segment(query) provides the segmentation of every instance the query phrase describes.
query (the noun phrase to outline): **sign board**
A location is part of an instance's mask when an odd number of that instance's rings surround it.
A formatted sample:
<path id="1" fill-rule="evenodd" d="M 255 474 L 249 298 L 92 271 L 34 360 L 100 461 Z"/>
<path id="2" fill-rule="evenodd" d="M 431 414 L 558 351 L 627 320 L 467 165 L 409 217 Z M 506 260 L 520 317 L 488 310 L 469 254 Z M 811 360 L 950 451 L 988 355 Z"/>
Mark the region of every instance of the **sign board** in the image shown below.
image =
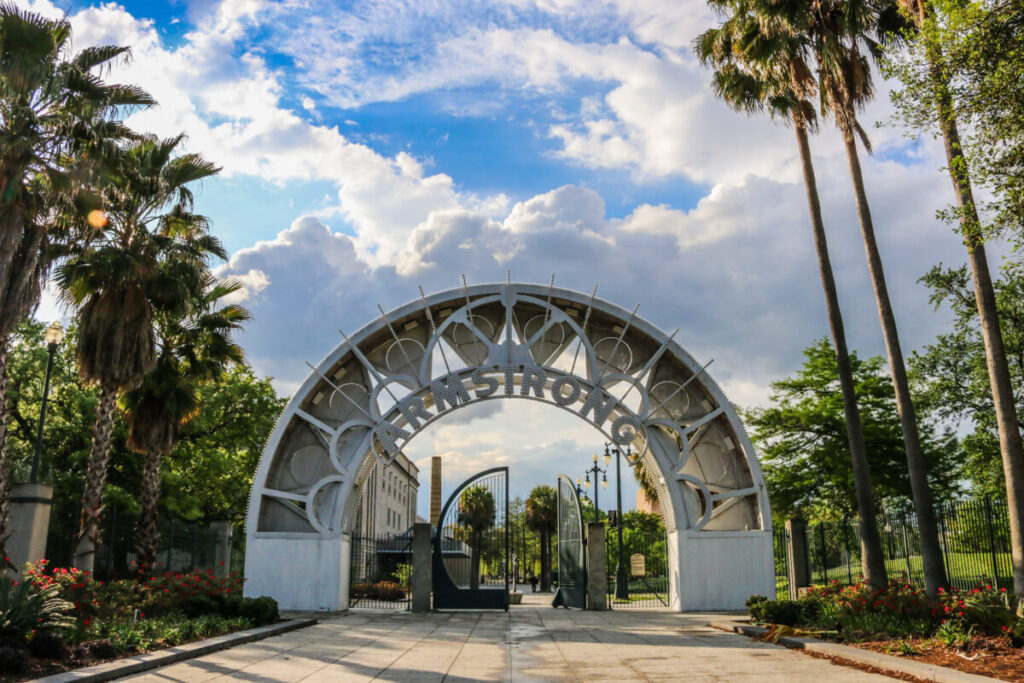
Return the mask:
<path id="1" fill-rule="evenodd" d="M 630 556 L 631 575 L 635 577 L 640 576 L 645 576 L 645 556 L 642 554 L 634 554 Z"/>

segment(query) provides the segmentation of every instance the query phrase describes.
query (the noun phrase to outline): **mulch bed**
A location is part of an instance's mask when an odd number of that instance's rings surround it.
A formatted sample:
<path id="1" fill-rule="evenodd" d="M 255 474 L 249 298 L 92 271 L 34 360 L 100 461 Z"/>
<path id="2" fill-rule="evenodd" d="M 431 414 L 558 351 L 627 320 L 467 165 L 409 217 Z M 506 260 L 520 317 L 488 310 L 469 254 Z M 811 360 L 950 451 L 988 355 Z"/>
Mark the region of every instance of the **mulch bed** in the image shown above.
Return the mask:
<path id="1" fill-rule="evenodd" d="M 895 656 L 900 656 L 935 665 L 1006 681 L 1024 681 L 1024 648 L 1013 648 L 1006 638 L 989 636 L 975 636 L 962 648 L 949 648 L 938 642 L 931 639 L 908 639 L 904 641 L 912 647 L 916 654 L 902 654 L 896 644 L 900 641 L 869 641 L 845 644 L 872 650 Z"/>

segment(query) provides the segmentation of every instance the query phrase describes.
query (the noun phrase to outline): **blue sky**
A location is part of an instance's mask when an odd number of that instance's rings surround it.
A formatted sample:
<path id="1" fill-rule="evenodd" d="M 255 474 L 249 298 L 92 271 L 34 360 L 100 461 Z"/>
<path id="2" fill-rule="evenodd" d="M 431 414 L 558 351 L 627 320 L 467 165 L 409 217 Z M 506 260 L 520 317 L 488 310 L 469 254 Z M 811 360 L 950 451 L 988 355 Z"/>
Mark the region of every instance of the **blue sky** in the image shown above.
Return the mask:
<path id="1" fill-rule="evenodd" d="M 470 282 L 514 279 L 559 285 L 598 293 L 668 329 L 680 328 L 678 339 L 699 361 L 714 359 L 713 373 L 734 401 L 748 407 L 766 402 L 770 383 L 799 366 L 803 347 L 827 333 L 796 148 L 788 128 L 734 113 L 714 98 L 689 43 L 714 20 L 701 0 L 432 0 L 311 0 L 225 0 L 106 3 L 21 0 L 42 13 L 70 15 L 77 48 L 96 43 L 131 44 L 134 58 L 108 76 L 141 84 L 160 106 L 132 115 L 128 124 L 165 137 L 186 131 L 188 147 L 224 167 L 219 177 L 205 184 L 197 202 L 232 255 L 217 271 L 246 285 L 239 297 L 255 316 L 241 339 L 254 366 L 288 395 L 306 376 L 305 361 L 315 362 L 340 341 L 336 329 L 357 329 L 375 317 L 377 303 L 388 309 L 428 291 L 456 286 L 464 273 Z M 940 150 L 932 140 L 907 141 L 900 130 L 872 124 L 889 120 L 888 84 L 878 83 L 879 96 L 863 115 L 877 153 L 861 156 L 891 292 L 907 350 L 929 342 L 948 324 L 948 312 L 932 310 L 917 279 L 935 263 L 962 263 L 962 245 L 934 213 L 952 200 Z M 865 355 L 883 353 L 840 137 L 826 125 L 811 144 L 851 345 Z M 553 418 L 528 444 L 503 437 L 511 414 L 497 413 L 475 422 L 490 440 L 472 443 L 439 433 L 419 441 L 421 449 L 457 453 L 465 465 L 496 451 L 553 476 L 552 452 L 572 451 L 585 458 L 594 438 L 573 431 L 571 449 L 555 437 L 568 431 Z M 49 298 L 39 316 L 60 315 Z"/>

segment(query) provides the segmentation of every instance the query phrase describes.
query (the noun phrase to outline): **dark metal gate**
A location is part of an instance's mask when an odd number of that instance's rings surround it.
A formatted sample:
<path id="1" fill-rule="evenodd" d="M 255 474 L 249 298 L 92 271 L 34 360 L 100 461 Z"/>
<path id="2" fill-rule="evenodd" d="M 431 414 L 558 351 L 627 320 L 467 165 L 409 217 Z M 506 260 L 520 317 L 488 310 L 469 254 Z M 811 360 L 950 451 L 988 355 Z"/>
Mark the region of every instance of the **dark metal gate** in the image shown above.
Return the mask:
<path id="1" fill-rule="evenodd" d="M 509 609 L 510 557 L 508 467 L 497 467 L 474 475 L 458 486 L 443 507 L 433 541 L 433 605 L 435 609 Z"/>
<path id="2" fill-rule="evenodd" d="M 558 474 L 557 506 L 558 589 L 553 604 L 557 606 L 584 608 L 586 597 L 586 575 L 582 518 L 582 510 L 575 486 L 567 476 Z"/>

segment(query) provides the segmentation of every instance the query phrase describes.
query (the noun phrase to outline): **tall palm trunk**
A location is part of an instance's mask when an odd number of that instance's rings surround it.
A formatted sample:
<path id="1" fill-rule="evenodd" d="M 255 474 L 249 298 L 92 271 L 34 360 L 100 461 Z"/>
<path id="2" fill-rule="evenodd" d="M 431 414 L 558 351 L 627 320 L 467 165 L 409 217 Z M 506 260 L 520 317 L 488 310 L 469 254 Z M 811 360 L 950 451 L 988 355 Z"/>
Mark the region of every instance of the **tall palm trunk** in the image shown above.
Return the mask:
<path id="1" fill-rule="evenodd" d="M 7 446 L 7 429 L 9 418 L 7 402 L 7 368 L 9 345 L 9 338 L 2 338 L 0 342 L 0 570 L 5 568 L 16 569 L 8 558 L 6 550 L 6 541 L 10 534 L 7 528 L 10 483 L 9 462 L 9 454 Z"/>
<path id="2" fill-rule="evenodd" d="M 480 532 L 472 532 L 470 582 L 470 589 L 475 590 L 479 588 L 480 578 L 480 568 L 481 552 L 480 545 L 482 540 Z"/>
<path id="3" fill-rule="evenodd" d="M 932 83 L 935 91 L 939 123 L 943 136 L 948 169 L 960 211 L 961 231 L 972 273 L 972 281 L 986 356 L 986 361 L 996 418 L 1001 457 L 1006 485 L 1013 571 L 1014 593 L 1024 596 L 1024 451 L 1010 373 L 1004 347 L 995 294 L 987 259 L 979 216 L 974 202 L 967 161 L 964 156 L 947 81 L 940 68 L 941 58 L 938 46 L 928 45 L 926 51 Z M 919 21 L 923 24 L 925 17 L 923 4 L 919 10 Z"/>
<path id="4" fill-rule="evenodd" d="M 938 594 L 938 589 L 948 584 L 940 545 L 933 500 L 927 475 L 927 467 L 921 447 L 914 406 L 911 398 L 904 359 L 899 340 L 896 323 L 887 289 L 883 267 L 876 240 L 853 130 L 848 127 L 842 131 L 851 178 L 854 188 L 857 211 L 886 347 L 906 453 L 912 494 L 918 523 L 926 588 L 927 593 L 933 596 Z"/>
<path id="5" fill-rule="evenodd" d="M 101 384 L 100 398 L 91 452 L 86 474 L 85 487 L 83 494 L 80 527 L 75 553 L 74 563 L 77 568 L 90 572 L 94 571 L 95 552 L 99 528 L 99 522 L 102 511 L 102 502 L 110 454 L 110 439 L 114 422 L 114 413 L 118 391 L 116 385 L 108 383 Z"/>
<path id="6" fill-rule="evenodd" d="M 549 532 L 543 529 L 540 534 L 541 538 L 541 591 L 548 592 L 551 586 L 551 563 L 549 541 Z"/>
<path id="7" fill-rule="evenodd" d="M 793 117 L 799 149 L 820 272 L 826 301 L 827 314 L 835 349 L 838 373 L 844 406 L 860 528 L 861 548 L 861 565 L 865 581 L 875 586 L 884 587 L 887 583 L 887 574 L 879 535 L 863 431 L 840 306 L 825 233 L 805 122 L 794 112 Z"/>
<path id="8" fill-rule="evenodd" d="M 156 450 L 151 449 L 146 454 L 140 494 L 141 513 L 136 532 L 137 537 L 136 550 L 138 557 L 138 574 L 141 579 L 153 573 L 155 564 L 159 537 L 157 525 L 157 508 L 160 486 L 160 472 L 163 454 Z"/>

